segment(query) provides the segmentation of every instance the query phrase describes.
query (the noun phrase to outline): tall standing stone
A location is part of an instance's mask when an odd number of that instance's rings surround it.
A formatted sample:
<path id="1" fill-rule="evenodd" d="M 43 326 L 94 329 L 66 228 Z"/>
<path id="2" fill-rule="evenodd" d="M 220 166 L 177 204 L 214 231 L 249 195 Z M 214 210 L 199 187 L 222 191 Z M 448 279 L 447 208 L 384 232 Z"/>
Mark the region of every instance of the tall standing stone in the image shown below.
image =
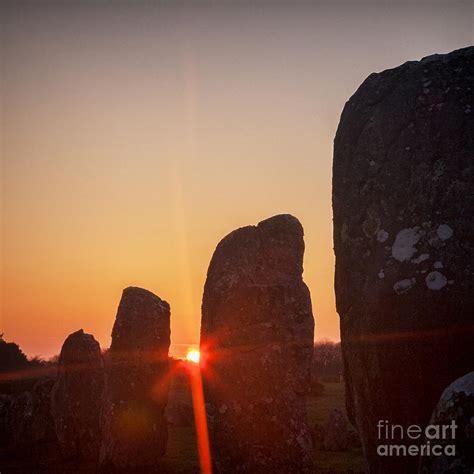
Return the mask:
<path id="1" fill-rule="evenodd" d="M 426 425 L 444 387 L 473 368 L 474 254 L 474 133 L 474 48 L 470 47 L 444 55 L 435 55 L 377 74 L 370 75 L 348 102 L 343 111 L 334 144 L 333 187 L 334 241 L 336 260 L 335 284 L 337 307 L 340 317 L 348 412 L 361 434 L 369 472 L 415 472 L 418 459 L 412 456 L 380 457 L 376 451 L 378 443 L 377 422 L 382 419 L 406 427 L 411 424 Z"/>
<path id="2" fill-rule="evenodd" d="M 109 465 L 120 468 L 148 467 L 155 465 L 166 450 L 167 434 L 167 426 L 164 412 L 167 404 L 169 384 L 168 373 L 168 353 L 170 342 L 170 306 L 153 293 L 140 288 L 130 287 L 124 290 L 120 303 L 112 333 L 112 342 L 106 363 L 107 381 L 103 402 L 103 437 L 100 457 L 100 461 L 103 466 Z"/>
<path id="3" fill-rule="evenodd" d="M 202 305 L 201 350 L 203 357 L 202 370 L 213 463 L 217 472 L 276 472 L 295 473 L 312 472 L 312 449 L 310 432 L 306 418 L 306 396 L 309 391 L 314 328 L 309 290 L 302 279 L 304 246 L 302 225 L 291 215 L 279 215 L 261 222 L 256 226 L 244 227 L 229 234 L 217 246 L 209 266 Z"/>
<path id="4" fill-rule="evenodd" d="M 58 378 L 52 390 L 51 397 L 52 414 L 59 444 L 65 457 L 70 458 L 78 457 L 86 460 L 97 461 L 100 444 L 100 426 L 99 422 L 100 402 L 104 385 L 104 373 L 103 360 L 99 344 L 92 335 L 84 333 L 82 329 L 69 335 L 63 344 L 59 358 Z"/>

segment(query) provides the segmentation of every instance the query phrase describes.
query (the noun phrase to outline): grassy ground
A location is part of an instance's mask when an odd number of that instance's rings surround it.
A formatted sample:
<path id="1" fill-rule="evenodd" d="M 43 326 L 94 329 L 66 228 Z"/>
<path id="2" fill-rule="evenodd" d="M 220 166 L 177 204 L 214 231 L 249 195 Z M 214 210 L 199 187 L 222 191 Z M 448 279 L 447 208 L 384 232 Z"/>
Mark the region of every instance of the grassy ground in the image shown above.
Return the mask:
<path id="1" fill-rule="evenodd" d="M 162 469 L 174 473 L 190 473 L 199 473 L 199 462 L 196 441 L 196 435 L 193 423 L 191 427 L 169 426 L 169 432 L 166 455 L 162 460 Z M 192 407 L 192 399 L 189 384 L 185 375 L 181 373 L 172 378 L 168 405 L 178 402 L 184 402 Z"/>
<path id="2" fill-rule="evenodd" d="M 316 449 L 314 459 L 316 473 L 333 474 L 360 473 L 364 473 L 364 460 L 361 448 L 344 451 L 330 452 Z M 308 400 L 308 416 L 311 427 L 315 423 L 324 424 L 327 422 L 330 410 L 336 408 L 345 413 L 344 383 L 323 383 L 324 387 L 324 392 L 320 395 L 314 396 L 310 396 Z"/>
<path id="3" fill-rule="evenodd" d="M 177 473 L 199 473 L 199 463 L 195 440 L 195 432 L 193 427 L 170 427 L 167 454 L 163 460 L 163 467 Z M 315 450 L 315 473 L 330 474 L 364 473 L 364 462 L 362 450 L 359 448 L 345 451 L 331 452 Z M 308 415 L 311 426 L 315 423 L 323 424 L 327 421 L 330 409 L 337 408 L 345 414 L 344 383 L 324 383 L 324 392 L 320 395 L 308 397 Z M 171 395 L 175 397 L 178 390 L 179 396 L 186 396 L 184 387 L 175 388 Z"/>

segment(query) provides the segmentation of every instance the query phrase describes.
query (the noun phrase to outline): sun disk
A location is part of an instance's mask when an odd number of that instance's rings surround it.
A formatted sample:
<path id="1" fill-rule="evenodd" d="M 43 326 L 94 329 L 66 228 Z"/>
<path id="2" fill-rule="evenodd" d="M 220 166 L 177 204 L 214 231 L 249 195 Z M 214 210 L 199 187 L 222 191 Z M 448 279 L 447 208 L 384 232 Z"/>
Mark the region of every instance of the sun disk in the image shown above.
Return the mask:
<path id="1" fill-rule="evenodd" d="M 200 352 L 197 350 L 190 350 L 187 354 L 186 358 L 187 360 L 197 364 L 198 362 L 199 364 L 200 356 Z"/>

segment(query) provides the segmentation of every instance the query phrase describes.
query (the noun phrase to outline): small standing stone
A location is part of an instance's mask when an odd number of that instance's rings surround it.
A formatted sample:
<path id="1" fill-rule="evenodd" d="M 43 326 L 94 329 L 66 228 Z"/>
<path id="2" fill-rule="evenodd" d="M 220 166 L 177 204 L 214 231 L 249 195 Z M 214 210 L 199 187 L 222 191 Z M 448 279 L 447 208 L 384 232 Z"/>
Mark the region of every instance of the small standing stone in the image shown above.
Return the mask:
<path id="1" fill-rule="evenodd" d="M 7 458 L 11 455 L 15 457 L 19 456 L 23 459 L 29 459 L 40 463 L 52 453 L 57 453 L 57 440 L 54 422 L 51 411 L 51 393 L 55 380 L 45 376 L 36 381 L 31 390 L 12 395 L 0 394 L 0 443 L 2 455 L 8 453 Z"/>
<path id="2" fill-rule="evenodd" d="M 104 379 L 103 360 L 99 344 L 92 335 L 86 333 L 81 329 L 67 337 L 62 347 L 59 359 L 58 377 L 51 393 L 52 411 L 57 437 L 64 456 L 68 458 L 80 458 L 97 462 L 100 443 L 100 427 L 99 422 L 100 402 L 104 385 Z"/>
<path id="3" fill-rule="evenodd" d="M 329 418 L 324 431 L 324 448 L 328 451 L 342 451 L 347 449 L 348 445 L 348 437 L 347 422 L 343 413 L 337 409 L 332 409 L 329 414 Z"/>

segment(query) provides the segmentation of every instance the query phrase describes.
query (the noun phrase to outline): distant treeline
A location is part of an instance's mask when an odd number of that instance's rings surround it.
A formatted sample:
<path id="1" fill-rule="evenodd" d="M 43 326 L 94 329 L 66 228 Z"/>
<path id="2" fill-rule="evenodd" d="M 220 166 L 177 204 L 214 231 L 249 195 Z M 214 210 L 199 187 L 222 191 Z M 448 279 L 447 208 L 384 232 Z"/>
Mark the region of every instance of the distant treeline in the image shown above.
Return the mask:
<path id="1" fill-rule="evenodd" d="M 41 358 L 37 356 L 29 359 L 20 348 L 19 345 L 13 342 L 4 341 L 3 334 L 0 334 L 0 373 L 19 371 L 23 369 L 31 369 L 50 366 L 57 363 L 58 355 L 47 360 Z"/>
<path id="2" fill-rule="evenodd" d="M 13 342 L 7 342 L 3 339 L 3 335 L 0 335 L 0 373 L 12 372 L 29 369 L 49 367 L 57 365 L 58 355 L 46 360 L 36 357 L 28 359 L 17 344 Z M 342 361 L 340 344 L 327 340 L 315 342 L 312 369 L 314 378 L 333 377 L 338 377 L 342 375 Z"/>
<path id="3" fill-rule="evenodd" d="M 57 365 L 57 356 L 47 360 L 38 357 L 28 358 L 23 352 L 17 343 L 4 341 L 3 334 L 0 334 L 0 393 L 8 394 L 19 393 L 32 387 L 34 383 L 39 377 L 52 374 L 56 370 L 55 365 Z"/>
<path id="4" fill-rule="evenodd" d="M 317 379 L 321 379 L 325 377 L 338 377 L 342 376 L 343 370 L 341 350 L 341 344 L 327 340 L 315 342 L 314 347 L 312 369 L 313 377 Z"/>

